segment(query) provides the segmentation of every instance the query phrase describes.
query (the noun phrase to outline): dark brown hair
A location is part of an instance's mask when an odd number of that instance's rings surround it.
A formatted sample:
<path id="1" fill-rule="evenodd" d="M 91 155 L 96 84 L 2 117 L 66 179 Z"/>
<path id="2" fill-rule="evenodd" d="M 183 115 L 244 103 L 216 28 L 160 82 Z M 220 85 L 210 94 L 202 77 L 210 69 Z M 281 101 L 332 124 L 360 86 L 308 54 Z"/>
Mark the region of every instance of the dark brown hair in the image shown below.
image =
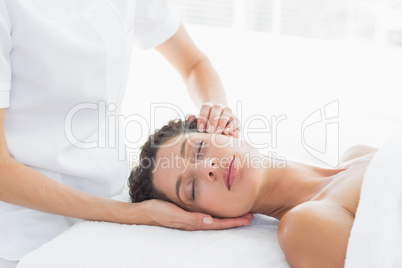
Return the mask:
<path id="1" fill-rule="evenodd" d="M 132 202 L 140 202 L 151 199 L 160 199 L 168 201 L 165 195 L 157 191 L 156 190 L 153 185 L 153 174 L 156 155 L 161 145 L 181 134 L 197 132 L 197 120 L 185 121 L 179 119 L 169 121 L 167 125 L 164 126 L 160 129 L 156 130 L 154 134 L 150 136 L 145 144 L 141 148 L 138 165 L 132 169 L 131 173 L 128 179 L 129 191 Z"/>

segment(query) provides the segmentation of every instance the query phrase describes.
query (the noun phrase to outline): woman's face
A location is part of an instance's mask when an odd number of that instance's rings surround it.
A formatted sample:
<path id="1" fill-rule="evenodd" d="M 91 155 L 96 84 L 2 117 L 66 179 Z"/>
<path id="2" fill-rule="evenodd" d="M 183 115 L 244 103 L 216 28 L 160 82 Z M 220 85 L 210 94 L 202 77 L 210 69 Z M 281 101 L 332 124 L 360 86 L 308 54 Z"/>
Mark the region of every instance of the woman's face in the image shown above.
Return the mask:
<path id="1" fill-rule="evenodd" d="M 251 166 L 249 162 L 260 155 L 258 151 L 250 147 L 243 141 L 219 134 L 197 133 L 184 134 L 172 139 L 158 150 L 155 161 L 155 171 L 153 177 L 153 183 L 156 190 L 166 195 L 169 200 L 190 211 L 204 212 L 217 217 L 235 217 L 243 215 L 250 211 L 256 199 L 262 170 Z"/>

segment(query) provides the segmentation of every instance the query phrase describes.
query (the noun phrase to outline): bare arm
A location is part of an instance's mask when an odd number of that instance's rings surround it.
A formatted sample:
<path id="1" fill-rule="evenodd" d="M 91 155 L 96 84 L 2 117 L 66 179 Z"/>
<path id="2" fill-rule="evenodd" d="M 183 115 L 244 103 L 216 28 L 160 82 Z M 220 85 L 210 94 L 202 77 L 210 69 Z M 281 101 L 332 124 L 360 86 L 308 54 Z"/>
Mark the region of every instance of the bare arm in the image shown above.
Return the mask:
<path id="1" fill-rule="evenodd" d="M 5 109 L 0 109 L 0 200 L 6 202 L 50 213 L 91 220 L 113 221 L 120 222 L 133 222 L 140 221 L 139 217 L 140 213 L 136 211 L 138 207 L 133 206 L 130 208 L 133 213 L 130 215 L 124 215 L 125 207 L 123 202 L 118 202 L 96 196 L 68 187 L 53 180 L 33 170 L 11 158 L 7 146 L 4 130 Z"/>
<path id="2" fill-rule="evenodd" d="M 285 254 L 287 260 L 291 267 L 298 268 L 322 267 L 335 268 L 340 268 L 344 266 L 348 241 L 353 223 L 353 216 L 346 210 L 328 202 L 315 201 L 302 204 L 288 212 L 281 220 L 278 229 L 278 239 L 281 247 Z"/>
<path id="3" fill-rule="evenodd" d="M 181 25 L 178 31 L 168 40 L 155 48 L 159 53 L 166 58 L 171 65 L 176 69 L 183 79 L 186 85 L 190 95 L 193 101 L 200 110 L 200 116 L 197 125 L 199 131 L 214 132 L 228 134 L 238 137 L 241 123 L 234 115 L 231 109 L 227 105 L 226 95 L 219 77 L 206 55 L 197 48 L 183 26 Z"/>
<path id="4" fill-rule="evenodd" d="M 162 44 L 155 48 L 157 51 L 168 60 L 168 61 L 179 73 L 186 84 L 191 97 L 199 109 L 202 104 L 207 102 L 216 103 L 226 106 L 227 104 L 226 96 L 222 84 L 218 75 L 206 55 L 201 52 L 195 45 L 182 24 L 179 29 L 172 37 Z"/>

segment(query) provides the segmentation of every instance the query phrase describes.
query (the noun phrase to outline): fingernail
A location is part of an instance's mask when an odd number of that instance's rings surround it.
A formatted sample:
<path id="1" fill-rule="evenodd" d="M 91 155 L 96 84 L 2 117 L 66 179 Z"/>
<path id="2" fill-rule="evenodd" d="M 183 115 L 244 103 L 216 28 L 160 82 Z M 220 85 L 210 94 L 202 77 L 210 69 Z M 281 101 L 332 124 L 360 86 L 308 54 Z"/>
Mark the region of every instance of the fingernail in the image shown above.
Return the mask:
<path id="1" fill-rule="evenodd" d="M 212 133 L 214 131 L 214 127 L 215 126 L 211 125 L 208 127 L 208 131 L 206 132 Z"/>
<path id="2" fill-rule="evenodd" d="M 254 219 L 254 215 L 253 214 L 249 215 L 250 214 L 246 215 L 246 218 L 250 220 L 253 220 Z"/>
<path id="3" fill-rule="evenodd" d="M 204 217 L 203 219 L 203 223 L 206 224 L 212 224 L 213 223 L 213 219 L 209 217 Z"/>
<path id="4" fill-rule="evenodd" d="M 226 133 L 230 131 L 230 128 L 227 128 L 223 131 Z"/>
<path id="5" fill-rule="evenodd" d="M 221 128 L 222 130 L 221 126 L 218 126 L 217 129 L 216 133 L 217 131 L 217 133 L 221 133 Z"/>
<path id="6" fill-rule="evenodd" d="M 205 126 L 202 122 L 199 126 L 198 131 L 203 132 L 205 130 L 204 127 Z"/>

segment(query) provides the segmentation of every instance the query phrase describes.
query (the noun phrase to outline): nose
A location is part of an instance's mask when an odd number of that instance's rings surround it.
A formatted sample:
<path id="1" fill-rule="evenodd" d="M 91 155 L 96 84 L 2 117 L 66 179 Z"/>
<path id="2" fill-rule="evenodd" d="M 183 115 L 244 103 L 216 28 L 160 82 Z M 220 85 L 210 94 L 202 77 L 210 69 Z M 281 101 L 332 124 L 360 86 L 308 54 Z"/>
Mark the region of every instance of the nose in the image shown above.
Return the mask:
<path id="1" fill-rule="evenodd" d="M 199 162 L 198 161 L 196 169 L 198 170 L 200 174 L 199 175 L 203 178 L 205 178 L 211 182 L 216 180 L 216 174 L 218 169 L 219 163 L 217 158 L 209 158 Z"/>

